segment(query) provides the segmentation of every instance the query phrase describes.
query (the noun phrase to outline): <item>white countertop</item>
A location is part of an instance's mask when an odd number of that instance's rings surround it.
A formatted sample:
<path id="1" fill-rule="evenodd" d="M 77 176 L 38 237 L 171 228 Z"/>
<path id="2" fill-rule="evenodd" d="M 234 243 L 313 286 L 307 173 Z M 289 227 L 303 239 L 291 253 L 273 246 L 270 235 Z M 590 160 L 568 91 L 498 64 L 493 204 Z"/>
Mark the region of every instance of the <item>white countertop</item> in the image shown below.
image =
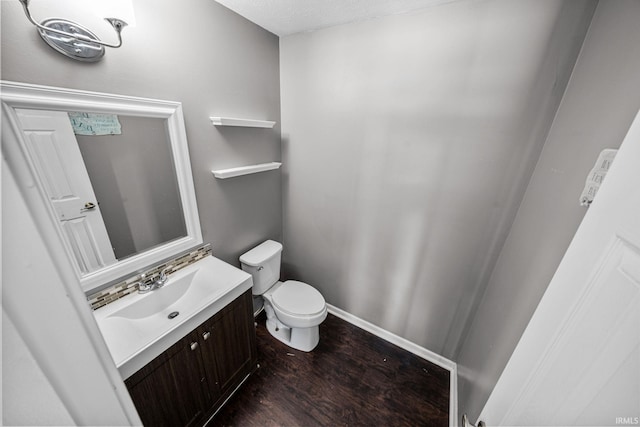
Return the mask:
<path id="1" fill-rule="evenodd" d="M 168 276 L 168 282 L 161 288 L 144 294 L 132 293 L 93 312 L 113 359 L 124 380 L 140 369 L 175 343 L 252 287 L 252 279 L 251 275 L 212 256 L 209 256 Z M 180 312 L 173 318 L 168 318 L 171 312 Z"/>

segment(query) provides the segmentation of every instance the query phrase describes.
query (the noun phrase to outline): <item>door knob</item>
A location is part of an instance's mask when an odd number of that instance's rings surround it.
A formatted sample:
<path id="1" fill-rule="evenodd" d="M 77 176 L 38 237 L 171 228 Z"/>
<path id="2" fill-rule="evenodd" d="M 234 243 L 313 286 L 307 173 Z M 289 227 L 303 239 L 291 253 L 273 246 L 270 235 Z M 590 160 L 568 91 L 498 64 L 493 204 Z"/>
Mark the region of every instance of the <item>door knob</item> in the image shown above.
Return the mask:
<path id="1" fill-rule="evenodd" d="M 95 204 L 91 202 L 87 202 L 86 204 L 85 202 L 84 208 L 81 209 L 81 213 L 82 212 L 95 209 L 96 205 Z"/>
<path id="2" fill-rule="evenodd" d="M 193 351 L 197 349 L 198 345 L 198 343 L 196 342 L 192 342 L 190 345 L 191 350 Z"/>
<path id="3" fill-rule="evenodd" d="M 210 337 L 211 333 L 208 331 L 202 334 L 204 340 L 206 340 Z"/>

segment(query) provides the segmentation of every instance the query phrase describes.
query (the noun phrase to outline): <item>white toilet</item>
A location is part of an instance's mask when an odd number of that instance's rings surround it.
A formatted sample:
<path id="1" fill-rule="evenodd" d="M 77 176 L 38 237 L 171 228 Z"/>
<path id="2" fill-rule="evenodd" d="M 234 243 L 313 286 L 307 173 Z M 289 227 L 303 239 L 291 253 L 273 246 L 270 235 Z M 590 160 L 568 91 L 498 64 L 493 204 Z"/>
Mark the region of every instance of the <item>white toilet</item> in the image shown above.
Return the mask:
<path id="1" fill-rule="evenodd" d="M 264 302 L 264 307 L 267 317 L 267 328 L 271 335 L 292 348 L 308 352 L 314 349 L 319 341 L 319 325 L 327 317 L 327 310 L 324 298 L 316 289 L 305 283 L 291 280 L 283 282 L 279 282 L 282 245 L 272 240 L 268 240 L 240 256 L 241 268 L 253 276 L 253 295 L 262 295 Z"/>

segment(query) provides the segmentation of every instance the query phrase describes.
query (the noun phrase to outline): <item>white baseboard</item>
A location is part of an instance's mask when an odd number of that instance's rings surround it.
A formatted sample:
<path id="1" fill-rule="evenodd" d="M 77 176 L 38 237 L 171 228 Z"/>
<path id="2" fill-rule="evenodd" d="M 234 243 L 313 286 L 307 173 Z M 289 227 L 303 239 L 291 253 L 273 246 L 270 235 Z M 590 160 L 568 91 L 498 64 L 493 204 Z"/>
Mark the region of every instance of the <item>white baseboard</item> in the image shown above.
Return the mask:
<path id="1" fill-rule="evenodd" d="M 349 313 L 330 304 L 327 304 L 328 312 L 386 341 L 391 343 L 447 370 L 450 372 L 450 396 L 449 425 L 453 427 L 457 426 L 457 420 L 458 404 L 457 399 L 458 395 L 457 390 L 457 364 L 450 360 L 410 341 Z"/>

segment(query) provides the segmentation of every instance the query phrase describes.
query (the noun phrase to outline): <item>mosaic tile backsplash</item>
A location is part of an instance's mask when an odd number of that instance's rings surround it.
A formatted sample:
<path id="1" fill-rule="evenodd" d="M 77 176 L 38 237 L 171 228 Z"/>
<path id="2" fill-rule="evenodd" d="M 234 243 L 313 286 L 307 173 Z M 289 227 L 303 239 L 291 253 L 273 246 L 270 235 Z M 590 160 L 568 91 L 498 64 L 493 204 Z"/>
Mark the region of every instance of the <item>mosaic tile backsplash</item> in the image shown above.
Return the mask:
<path id="1" fill-rule="evenodd" d="M 168 275 L 185 267 L 207 256 L 210 256 L 212 252 L 210 244 L 206 244 L 188 253 L 182 255 L 174 259 L 169 260 L 150 269 L 128 278 L 108 288 L 102 290 L 87 297 L 88 302 L 92 309 L 95 310 L 125 296 L 137 291 L 142 274 L 145 274 L 145 283 L 149 283 L 156 279 L 165 268 L 171 267 L 165 271 Z"/>

